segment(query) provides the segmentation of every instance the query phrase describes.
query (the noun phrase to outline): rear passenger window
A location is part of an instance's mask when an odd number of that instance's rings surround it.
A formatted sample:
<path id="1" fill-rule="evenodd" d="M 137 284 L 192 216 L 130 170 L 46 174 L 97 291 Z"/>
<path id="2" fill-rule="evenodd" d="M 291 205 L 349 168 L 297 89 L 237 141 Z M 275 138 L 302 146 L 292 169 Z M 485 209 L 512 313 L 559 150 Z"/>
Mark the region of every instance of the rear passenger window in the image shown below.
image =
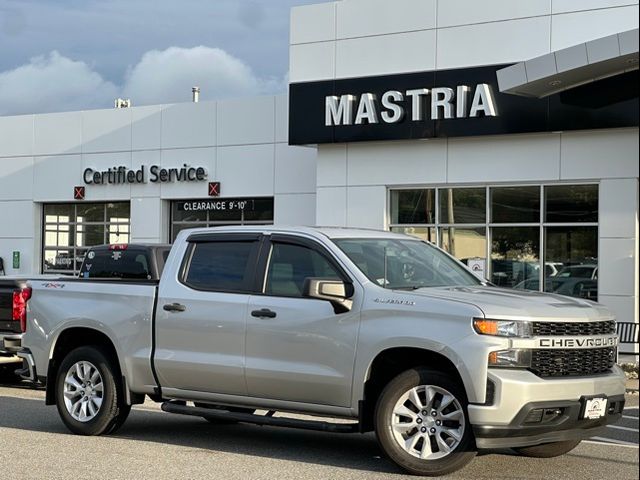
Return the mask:
<path id="1" fill-rule="evenodd" d="M 184 277 L 184 283 L 196 289 L 227 292 L 247 292 L 251 290 L 251 278 L 253 271 L 253 263 L 252 256 L 256 242 L 250 241 L 242 242 L 231 241 L 225 242 L 194 243 L 190 262 Z"/>
<path id="2" fill-rule="evenodd" d="M 343 280 L 330 261 L 321 254 L 307 247 L 289 244 L 274 243 L 268 268 L 267 275 L 266 289 L 265 294 L 279 296 L 302 297 L 305 278 L 320 278 L 336 280 Z"/>

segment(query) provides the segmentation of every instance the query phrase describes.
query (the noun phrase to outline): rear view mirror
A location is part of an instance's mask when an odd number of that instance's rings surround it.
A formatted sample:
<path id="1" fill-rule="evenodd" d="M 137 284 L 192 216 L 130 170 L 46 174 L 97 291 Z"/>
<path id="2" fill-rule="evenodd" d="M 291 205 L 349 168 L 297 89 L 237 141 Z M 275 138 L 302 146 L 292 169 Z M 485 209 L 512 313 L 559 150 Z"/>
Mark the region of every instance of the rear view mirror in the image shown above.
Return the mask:
<path id="1" fill-rule="evenodd" d="M 304 285 L 304 296 L 307 297 L 331 302 L 336 313 L 344 313 L 351 310 L 354 302 L 350 299 L 353 295 L 353 285 L 344 282 L 339 280 L 316 278 L 306 278 Z"/>

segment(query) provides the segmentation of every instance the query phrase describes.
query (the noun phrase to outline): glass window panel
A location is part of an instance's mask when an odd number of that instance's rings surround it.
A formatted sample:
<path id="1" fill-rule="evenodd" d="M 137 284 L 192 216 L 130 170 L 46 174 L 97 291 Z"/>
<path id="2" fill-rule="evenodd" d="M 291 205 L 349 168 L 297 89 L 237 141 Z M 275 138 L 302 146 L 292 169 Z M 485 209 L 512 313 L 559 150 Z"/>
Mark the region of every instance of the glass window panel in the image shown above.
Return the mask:
<path id="1" fill-rule="evenodd" d="M 533 187 L 505 187 L 491 188 L 491 222 L 496 223 L 540 223 L 540 187 L 535 186 Z"/>
<path id="2" fill-rule="evenodd" d="M 78 204 L 76 214 L 78 223 L 91 222 L 96 222 L 103 223 L 105 220 L 105 204 Z"/>
<path id="3" fill-rule="evenodd" d="M 491 282 L 502 287 L 530 290 L 540 290 L 539 279 L 540 231 L 539 227 L 499 227 L 491 229 Z"/>
<path id="4" fill-rule="evenodd" d="M 268 295 L 302 297 L 305 278 L 324 278 L 338 280 L 342 279 L 339 274 L 325 257 L 313 250 L 302 246 L 276 243 L 273 248 L 267 273 L 267 280 L 265 293 Z"/>
<path id="5" fill-rule="evenodd" d="M 415 190 L 395 190 L 391 192 L 391 203 L 392 223 L 397 224 L 431 224 L 435 223 L 435 189 L 417 189 Z"/>
<path id="6" fill-rule="evenodd" d="M 440 228 L 440 247 L 466 264 L 469 258 L 486 258 L 486 251 L 487 241 L 485 228 Z"/>
<path id="7" fill-rule="evenodd" d="M 130 220 L 130 203 L 126 202 L 120 202 L 118 203 L 109 203 L 106 205 L 107 211 L 106 213 L 108 222 L 124 222 L 128 223 Z"/>
<path id="8" fill-rule="evenodd" d="M 562 222 L 566 223 L 587 222 L 598 223 L 598 185 L 560 185 L 545 187 L 545 221 L 558 223 Z"/>
<path id="9" fill-rule="evenodd" d="M 392 227 L 391 230 L 392 232 L 404 234 L 413 236 L 425 241 L 437 244 L 436 231 L 435 227 Z"/>
<path id="10" fill-rule="evenodd" d="M 105 242 L 105 225 L 77 225 L 76 240 L 76 245 L 86 247 L 104 244 Z"/>
<path id="11" fill-rule="evenodd" d="M 439 222 L 442 224 L 479 223 L 485 223 L 486 219 L 486 188 L 460 188 L 458 189 L 439 189 L 439 197 L 440 213 Z"/>
<path id="12" fill-rule="evenodd" d="M 244 211 L 244 221 L 267 221 L 272 222 L 274 217 L 274 202 L 273 198 L 263 198 L 261 199 L 256 199 L 251 201 L 252 205 L 248 206 Z"/>
<path id="13" fill-rule="evenodd" d="M 44 251 L 44 273 L 51 271 L 58 271 L 64 273 L 73 273 L 75 270 L 74 253 L 74 249 L 66 249 L 50 250 L 48 249 Z"/>
<path id="14" fill-rule="evenodd" d="M 187 284 L 197 288 L 216 291 L 248 291 L 248 281 L 249 275 L 252 270 L 248 263 L 256 242 L 212 242 L 196 244 L 185 280 Z"/>
<path id="15" fill-rule="evenodd" d="M 45 223 L 58 223 L 63 222 L 68 223 L 74 221 L 74 204 L 48 204 L 44 206 L 44 213 Z"/>
<path id="16" fill-rule="evenodd" d="M 186 211 L 178 207 L 182 206 L 182 202 L 172 202 L 172 222 L 189 221 L 201 221 L 205 222 L 207 219 L 207 211 Z"/>
<path id="17" fill-rule="evenodd" d="M 598 247 L 598 227 L 547 227 L 545 231 L 545 291 L 597 301 Z"/>

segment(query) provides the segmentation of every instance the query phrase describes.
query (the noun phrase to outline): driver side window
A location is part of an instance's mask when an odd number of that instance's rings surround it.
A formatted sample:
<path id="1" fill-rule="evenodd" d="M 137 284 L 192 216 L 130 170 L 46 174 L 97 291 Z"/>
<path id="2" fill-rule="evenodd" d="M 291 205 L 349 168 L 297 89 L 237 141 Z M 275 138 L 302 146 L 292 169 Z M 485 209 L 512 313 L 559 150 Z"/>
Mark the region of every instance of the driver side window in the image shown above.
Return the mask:
<path id="1" fill-rule="evenodd" d="M 314 250 L 304 246 L 284 243 L 273 243 L 269 264 L 267 270 L 267 276 L 265 292 L 267 295 L 293 297 L 302 297 L 305 278 L 321 278 L 337 280 L 343 279 L 326 257 Z"/>

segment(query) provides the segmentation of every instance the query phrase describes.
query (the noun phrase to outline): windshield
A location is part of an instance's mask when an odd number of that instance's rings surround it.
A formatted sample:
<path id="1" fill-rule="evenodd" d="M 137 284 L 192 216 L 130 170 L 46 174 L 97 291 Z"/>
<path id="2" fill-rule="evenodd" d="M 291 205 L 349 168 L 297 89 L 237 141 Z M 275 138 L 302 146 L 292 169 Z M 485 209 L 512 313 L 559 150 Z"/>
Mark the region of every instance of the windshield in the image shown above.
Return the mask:
<path id="1" fill-rule="evenodd" d="M 391 289 L 413 289 L 425 287 L 460 286 L 473 286 L 481 284 L 480 279 L 436 247 L 421 241 L 408 239 L 334 239 L 334 243 L 340 248 L 371 281 L 380 286 Z"/>

